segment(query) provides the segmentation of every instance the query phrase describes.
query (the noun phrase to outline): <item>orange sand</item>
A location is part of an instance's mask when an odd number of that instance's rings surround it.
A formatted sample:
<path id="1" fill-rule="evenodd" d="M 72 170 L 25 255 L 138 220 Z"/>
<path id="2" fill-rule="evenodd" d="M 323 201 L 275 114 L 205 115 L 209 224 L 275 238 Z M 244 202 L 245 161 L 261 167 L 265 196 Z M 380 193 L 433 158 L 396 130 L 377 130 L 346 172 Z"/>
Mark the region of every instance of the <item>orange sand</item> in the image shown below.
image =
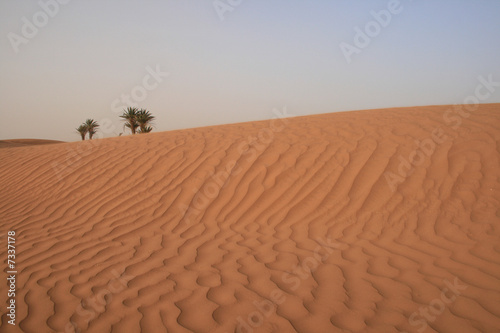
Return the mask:
<path id="1" fill-rule="evenodd" d="M 15 229 L 17 258 L 16 326 L 9 325 L 4 314 L 1 319 L 0 332 L 283 332 L 500 332 L 500 104 L 487 104 L 472 112 L 439 106 L 337 113 L 60 144 L 0 149 L 0 257 L 6 272 L 7 249 L 5 244 L 7 231 Z M 6 273 L 2 274 L 0 304 L 7 305 Z"/>
<path id="2" fill-rule="evenodd" d="M 33 145 L 40 145 L 51 144 L 62 143 L 62 141 L 51 140 L 29 139 L 14 139 L 10 140 L 0 140 L 0 148 L 4 148 L 21 147 Z"/>

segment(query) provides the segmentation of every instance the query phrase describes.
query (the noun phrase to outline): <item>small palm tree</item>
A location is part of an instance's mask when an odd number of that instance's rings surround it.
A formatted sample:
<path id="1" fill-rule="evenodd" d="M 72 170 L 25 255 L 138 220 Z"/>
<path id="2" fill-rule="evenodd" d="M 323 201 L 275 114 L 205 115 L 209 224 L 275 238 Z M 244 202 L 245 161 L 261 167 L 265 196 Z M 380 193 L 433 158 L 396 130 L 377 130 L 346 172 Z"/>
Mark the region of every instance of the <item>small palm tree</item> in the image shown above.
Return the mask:
<path id="1" fill-rule="evenodd" d="M 139 111 L 137 108 L 133 107 L 128 107 L 127 109 L 123 111 L 123 114 L 119 117 L 122 118 L 126 122 L 124 126 L 130 129 L 133 135 L 134 133 L 135 135 L 137 128 L 140 126 L 137 122 L 137 115 Z"/>
<path id="2" fill-rule="evenodd" d="M 89 139 L 92 140 L 93 136 L 97 131 L 98 127 L 100 126 L 95 120 L 91 119 L 87 119 L 84 125 L 86 125 L 88 130 L 89 135 Z"/>
<path id="3" fill-rule="evenodd" d="M 150 112 L 145 109 L 141 109 L 137 112 L 136 117 L 136 121 L 140 128 L 140 133 L 148 133 L 152 131 L 152 127 L 148 125 L 152 124 L 151 123 L 155 118 Z"/>
<path id="4" fill-rule="evenodd" d="M 154 129 L 150 126 L 148 126 L 144 127 L 143 129 L 141 129 L 140 133 L 149 133 Z"/>
<path id="5" fill-rule="evenodd" d="M 81 124 L 76 130 L 80 133 L 82 140 L 85 140 L 86 135 L 88 131 L 88 128 L 86 124 L 84 123 L 85 124 Z"/>

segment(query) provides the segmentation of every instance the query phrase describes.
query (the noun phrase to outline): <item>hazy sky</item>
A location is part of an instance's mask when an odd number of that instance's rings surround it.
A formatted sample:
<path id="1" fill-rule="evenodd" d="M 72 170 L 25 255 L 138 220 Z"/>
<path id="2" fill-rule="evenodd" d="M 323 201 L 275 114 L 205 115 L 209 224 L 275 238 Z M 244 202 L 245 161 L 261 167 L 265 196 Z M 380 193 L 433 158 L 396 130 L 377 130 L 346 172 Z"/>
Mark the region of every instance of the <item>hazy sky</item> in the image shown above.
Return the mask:
<path id="1" fill-rule="evenodd" d="M 388 1 L 334 0 L 315 1 L 293 0 L 150 0 L 136 1 L 114 0 L 61 0 L 21 1 L 0 1 L 0 113 L 1 119 L 0 139 L 21 138 L 38 138 L 71 141 L 80 140 L 75 128 L 87 118 L 112 122 L 101 136 L 115 136 L 124 130 L 117 111 L 133 102 L 156 115 L 155 131 L 159 131 L 272 118 L 272 108 L 281 109 L 286 106 L 289 114 L 301 115 L 371 108 L 462 103 L 467 96 L 474 95 L 479 75 L 500 83 L 500 0 L 392 0 Z M 500 102 L 500 86 L 482 103 Z"/>

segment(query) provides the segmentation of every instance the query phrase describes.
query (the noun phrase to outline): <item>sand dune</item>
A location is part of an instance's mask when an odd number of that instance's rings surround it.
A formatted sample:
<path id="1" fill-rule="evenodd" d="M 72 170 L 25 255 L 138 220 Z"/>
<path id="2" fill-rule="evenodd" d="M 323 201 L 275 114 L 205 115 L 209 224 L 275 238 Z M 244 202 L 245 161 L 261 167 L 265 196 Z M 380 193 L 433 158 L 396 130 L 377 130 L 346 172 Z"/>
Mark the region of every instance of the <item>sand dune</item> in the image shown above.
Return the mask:
<path id="1" fill-rule="evenodd" d="M 29 139 L 14 139 L 10 140 L 0 140 L 0 148 L 5 148 L 20 147 L 34 145 L 40 145 L 51 144 L 62 143 L 62 141 L 51 140 Z"/>
<path id="2" fill-rule="evenodd" d="M 5 240 L 8 230 L 16 231 L 17 270 L 16 285 L 16 327 L 8 324 L 9 317 L 2 315 L 1 332 L 318 332 L 500 332 L 500 104 L 486 104 L 476 109 L 441 106 L 359 111 L 218 126 L 80 142 L 0 149 L 0 233 Z M 8 304 L 6 283 L 1 284 L 0 304 Z M 2 262 L 6 263 L 7 247 L 0 247 Z"/>

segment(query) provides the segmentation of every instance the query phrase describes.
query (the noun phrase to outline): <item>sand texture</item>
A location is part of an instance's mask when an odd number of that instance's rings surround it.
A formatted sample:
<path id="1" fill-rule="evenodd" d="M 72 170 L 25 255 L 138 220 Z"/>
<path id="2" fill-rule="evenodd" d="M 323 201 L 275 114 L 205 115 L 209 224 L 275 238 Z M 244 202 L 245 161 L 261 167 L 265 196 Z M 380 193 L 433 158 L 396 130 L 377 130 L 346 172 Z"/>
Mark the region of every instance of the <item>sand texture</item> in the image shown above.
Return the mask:
<path id="1" fill-rule="evenodd" d="M 16 232 L 17 269 L 16 292 L 16 326 L 8 325 L 6 315 L 1 317 L 0 332 L 58 332 L 129 333 L 142 332 L 386 332 L 500 332 L 500 104 L 484 104 L 478 108 L 438 106 L 335 113 L 76 142 L 0 149 L 0 256 L 3 266 L 0 300 L 3 314 L 8 300 L 6 277 L 7 249 L 5 242 L 9 229 Z"/>
<path id="2" fill-rule="evenodd" d="M 13 139 L 11 140 L 0 140 L 0 148 L 25 147 L 23 146 L 40 145 L 51 144 L 62 143 L 62 141 L 51 140 L 29 139 Z"/>

